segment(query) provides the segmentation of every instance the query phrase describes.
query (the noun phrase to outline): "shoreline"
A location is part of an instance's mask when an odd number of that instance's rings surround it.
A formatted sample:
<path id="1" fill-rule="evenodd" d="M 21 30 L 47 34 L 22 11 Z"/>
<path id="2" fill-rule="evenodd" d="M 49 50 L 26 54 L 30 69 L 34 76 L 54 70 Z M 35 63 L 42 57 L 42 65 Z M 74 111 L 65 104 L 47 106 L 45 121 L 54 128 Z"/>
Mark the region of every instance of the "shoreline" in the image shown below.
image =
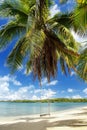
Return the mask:
<path id="1" fill-rule="evenodd" d="M 66 112 L 67 114 L 71 114 L 72 113 L 82 112 L 83 109 L 87 109 L 87 106 L 79 106 L 79 107 L 69 108 L 64 110 L 59 110 L 60 111 L 50 112 L 50 115 L 49 114 L 42 114 L 42 115 L 45 115 L 45 116 L 40 116 L 40 114 L 31 114 L 31 115 L 18 115 L 18 116 L 2 116 L 0 117 L 0 125 L 2 120 L 5 121 L 5 122 L 2 122 L 7 124 L 8 121 L 7 120 L 9 119 L 10 120 L 12 119 L 12 120 L 19 119 L 19 118 L 36 118 L 36 117 L 43 118 L 43 117 L 51 117 L 52 115 L 59 115 L 60 116 L 60 114 L 65 114 Z M 46 116 L 47 115 L 47 116 Z M 7 121 L 7 122 L 6 122 Z M 10 123 L 10 122 L 9 123 Z"/>
<path id="2" fill-rule="evenodd" d="M 41 118 L 39 114 L 33 115 L 22 116 L 8 117 L 0 117 L 0 130 L 20 130 L 18 129 L 25 130 L 30 130 L 28 129 L 33 130 L 74 130 L 72 129 L 81 130 L 79 129 L 83 130 L 87 130 L 87 106 L 81 107 L 79 107 L 70 109 L 57 112 L 52 112 L 50 116 L 42 116 Z"/>
<path id="3" fill-rule="evenodd" d="M 73 109 L 77 110 L 78 109 L 87 108 L 87 104 L 86 106 L 77 106 L 72 108 L 68 108 L 64 110 L 60 110 L 60 108 L 58 111 L 50 112 L 52 114 L 50 115 L 55 114 L 66 112 L 71 110 L 72 112 Z M 35 116 L 33 117 L 40 116 L 40 114 L 31 114 L 29 115 L 20 115 L 8 116 L 10 115 L 6 116 L 0 116 L 0 120 L 2 118 L 11 118 L 24 117 L 30 117 Z M 45 115 L 45 114 L 44 113 L 44 115 Z"/>

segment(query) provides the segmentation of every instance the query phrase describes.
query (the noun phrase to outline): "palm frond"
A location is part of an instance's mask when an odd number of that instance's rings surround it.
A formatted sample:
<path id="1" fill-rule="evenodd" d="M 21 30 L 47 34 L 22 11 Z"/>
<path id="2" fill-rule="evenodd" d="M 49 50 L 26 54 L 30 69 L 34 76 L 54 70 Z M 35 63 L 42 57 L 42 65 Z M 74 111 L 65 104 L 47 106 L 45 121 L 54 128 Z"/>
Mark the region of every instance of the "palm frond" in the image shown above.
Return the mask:
<path id="1" fill-rule="evenodd" d="M 78 4 L 87 4 L 87 1 L 85 0 L 76 0 Z"/>
<path id="2" fill-rule="evenodd" d="M 38 67 L 40 63 L 39 64 L 40 60 L 40 55 L 44 44 L 45 36 L 44 32 L 41 30 L 42 31 L 36 30 L 34 30 L 34 31 L 30 33 L 27 35 L 28 39 L 28 42 L 30 37 L 30 44 L 31 42 L 30 47 L 30 48 L 29 52 L 30 50 L 29 54 L 30 54 L 28 58 L 27 65 L 27 75 L 29 72 L 31 68 L 32 70 L 35 78 L 36 76 L 35 77 L 36 74 L 36 69 L 38 74 L 38 75 L 37 75 L 40 81 L 40 77 L 42 76 L 38 76 L 40 75 L 40 69 L 39 71 L 40 67 Z M 32 41 L 31 39 L 32 37 Z"/>
<path id="3" fill-rule="evenodd" d="M 19 41 L 16 45 L 12 51 L 9 55 L 7 59 L 7 64 L 9 68 L 10 68 L 12 73 L 16 72 L 14 71 L 17 70 L 22 66 L 22 62 L 25 55 L 24 54 L 21 48 L 22 45 L 24 45 L 22 44 L 26 42 L 26 38 L 24 36 L 23 38 L 19 40 Z"/>
<path id="4" fill-rule="evenodd" d="M 63 73 L 66 75 L 66 68 L 64 59 L 61 57 L 60 58 L 60 65 Z"/>
<path id="5" fill-rule="evenodd" d="M 77 70 L 80 77 L 84 79 L 86 82 L 87 80 L 87 47 L 86 49 L 82 51 L 80 56 L 79 61 L 77 66 Z"/>
<path id="6" fill-rule="evenodd" d="M 72 51 L 77 51 L 79 46 L 79 45 L 75 40 L 70 31 L 64 26 L 60 24 L 57 24 L 52 28 L 56 30 L 56 33 L 65 44 L 67 47 L 68 48 L 74 50 Z"/>
<path id="7" fill-rule="evenodd" d="M 53 34 L 55 33 L 50 32 L 50 34 L 48 30 L 44 30 L 45 35 L 46 35 L 44 40 L 42 41 L 44 42 L 42 47 L 41 50 L 40 52 L 39 50 L 38 56 L 36 53 L 34 50 L 37 50 L 34 48 L 33 52 L 34 52 L 35 52 L 35 56 L 34 53 L 33 54 L 31 59 L 31 57 L 29 57 L 30 59 L 28 60 L 27 67 L 28 72 L 31 68 L 30 66 L 32 63 L 32 69 L 35 79 L 37 76 L 40 81 L 43 76 L 47 77 L 48 81 L 50 81 L 51 76 L 54 77 L 55 77 L 57 70 L 57 63 L 59 59 L 59 57 L 62 57 L 64 63 L 62 65 L 62 70 L 66 75 L 66 67 L 68 71 L 70 74 L 70 68 L 72 68 L 75 64 L 76 66 L 76 61 L 77 61 L 76 59 L 78 58 L 79 54 L 67 48 L 65 44 L 62 42 L 61 41 L 56 35 Z M 29 68 L 28 66 L 29 64 Z"/>
<path id="8" fill-rule="evenodd" d="M 57 13 L 54 17 L 48 20 L 48 21 L 50 24 L 54 24 L 56 21 L 56 23 L 64 26 L 69 29 L 73 26 L 72 21 L 73 23 L 72 14 L 72 13 L 63 14 L 61 13 Z"/>
<path id="9" fill-rule="evenodd" d="M 7 16 L 6 17 L 10 16 L 10 22 L 6 25 L 1 28 L 0 33 L 0 48 L 5 48 L 7 44 L 13 40 L 16 36 L 19 37 L 19 41 L 18 41 L 8 57 L 7 61 L 7 65 L 11 68 L 12 72 L 13 72 L 23 65 L 23 59 L 26 59 L 26 68 L 27 74 L 32 70 L 34 78 L 38 78 L 40 82 L 43 76 L 47 77 L 48 81 L 50 81 L 51 77 L 55 77 L 57 72 L 58 66 L 58 61 L 60 61 L 61 69 L 63 73 L 67 74 L 68 71 L 70 74 L 70 69 L 75 67 L 78 63 L 78 59 L 82 59 L 78 53 L 78 47 L 77 43 L 71 34 L 69 29 L 73 28 L 77 29 L 77 26 L 79 30 L 84 27 L 86 27 L 86 21 L 85 24 L 81 23 L 81 27 L 78 26 L 76 22 L 81 18 L 79 17 L 83 18 L 85 13 L 82 13 L 79 15 L 77 11 L 75 12 L 78 14 L 63 14 L 65 15 L 59 14 L 55 15 L 54 17 L 50 19 L 49 14 L 49 9 L 51 4 L 51 0 L 35 0 L 31 1 L 27 0 L 14 0 L 14 2 L 11 0 L 4 0 L 0 5 L 0 13 L 3 17 Z M 78 9 L 82 11 L 83 12 L 83 6 L 78 5 Z M 87 68 L 84 66 L 82 69 L 84 68 L 83 73 L 84 71 L 84 75 L 86 74 Z M 85 7 L 87 5 L 84 5 L 84 9 Z M 74 19 L 77 18 L 77 21 Z M 79 64 L 81 63 L 80 61 Z"/>
<path id="10" fill-rule="evenodd" d="M 37 56 L 33 62 L 33 65 L 34 77 L 37 77 L 38 76 L 39 81 L 41 79 L 43 75 L 47 77 L 48 81 L 50 81 L 50 77 L 53 76 L 54 78 L 57 68 L 57 56 L 56 49 L 54 45 L 50 39 L 48 38 L 50 37 L 46 37 L 45 42 L 44 40 L 44 45 L 41 51 L 41 52 L 38 57 Z"/>
<path id="11" fill-rule="evenodd" d="M 53 39 L 55 43 L 58 50 L 63 52 L 64 53 L 72 55 L 78 57 L 79 55 L 77 52 L 72 50 L 73 49 L 68 49 L 66 44 L 64 43 L 63 42 L 52 30 L 47 30 L 45 31 L 46 35 L 50 37 L 50 39 Z"/>
<path id="12" fill-rule="evenodd" d="M 15 20 L 14 22 L 12 21 L 7 24 L 8 25 L 3 26 L 1 30 L 0 31 L 0 49 L 2 49 L 6 47 L 14 38 L 19 36 L 20 37 L 23 33 L 24 31 L 25 33 L 26 28 L 24 24 L 16 22 Z"/>
<path id="13" fill-rule="evenodd" d="M 64 4 L 69 0 L 59 0 L 60 4 Z"/>
<path id="14" fill-rule="evenodd" d="M 54 32 L 59 38 L 67 47 L 69 49 L 75 52 L 76 51 L 78 51 L 78 49 L 80 45 L 80 44 L 76 42 L 70 31 L 67 27 L 66 25 L 65 27 L 66 23 L 67 19 L 68 21 L 67 17 L 63 18 L 65 19 L 65 26 L 64 23 L 60 18 L 59 18 L 61 22 L 59 22 L 54 18 L 52 18 L 50 22 L 50 20 L 48 20 L 48 26 L 50 26 L 51 30 L 55 31 Z M 63 24 L 61 23 L 63 22 Z"/>
<path id="15" fill-rule="evenodd" d="M 12 17 L 19 14 L 21 15 L 21 14 L 26 16 L 27 14 L 28 16 L 29 10 L 29 6 L 24 2 L 19 0 L 18 2 L 18 0 L 14 0 L 14 2 L 11 0 L 4 0 L 0 5 L 0 16 L 5 17 L 12 16 Z"/>
<path id="16" fill-rule="evenodd" d="M 78 7 L 78 9 L 77 7 L 72 16 L 75 32 L 76 31 L 80 33 L 79 34 L 85 33 L 85 32 L 87 29 L 87 3 L 82 3 L 84 4 L 80 4 Z M 78 31 L 78 30 L 79 30 L 80 31 Z"/>

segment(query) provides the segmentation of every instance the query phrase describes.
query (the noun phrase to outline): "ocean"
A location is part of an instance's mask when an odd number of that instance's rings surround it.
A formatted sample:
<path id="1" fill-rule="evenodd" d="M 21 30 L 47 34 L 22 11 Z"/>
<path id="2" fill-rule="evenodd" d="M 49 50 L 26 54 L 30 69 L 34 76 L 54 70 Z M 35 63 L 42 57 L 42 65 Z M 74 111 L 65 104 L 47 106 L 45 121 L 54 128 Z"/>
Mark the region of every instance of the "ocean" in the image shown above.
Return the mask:
<path id="1" fill-rule="evenodd" d="M 49 110 L 50 112 L 54 112 L 61 111 L 70 109 L 74 108 L 73 109 L 77 107 L 80 107 L 87 106 L 87 103 L 49 103 L 51 104 L 45 103 L 23 103 L 7 102 L 0 102 L 0 117 L 4 117 L 17 116 L 22 116 L 38 114 L 49 114 Z"/>

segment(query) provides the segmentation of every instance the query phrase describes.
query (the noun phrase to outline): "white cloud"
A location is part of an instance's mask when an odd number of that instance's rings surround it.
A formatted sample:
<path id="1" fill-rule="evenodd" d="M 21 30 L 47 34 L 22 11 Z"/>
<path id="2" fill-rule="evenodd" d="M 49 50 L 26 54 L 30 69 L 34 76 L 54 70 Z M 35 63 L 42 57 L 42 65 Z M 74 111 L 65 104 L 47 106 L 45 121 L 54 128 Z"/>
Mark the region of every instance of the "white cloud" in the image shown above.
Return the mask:
<path id="1" fill-rule="evenodd" d="M 83 98 L 79 95 L 75 95 L 71 97 L 74 99 L 78 99 Z"/>
<path id="2" fill-rule="evenodd" d="M 63 91 L 62 89 L 61 93 L 65 93 L 64 89 Z"/>
<path id="3" fill-rule="evenodd" d="M 25 68 L 23 71 L 24 76 L 25 75 L 27 75 L 27 72 L 26 74 L 27 70 Z M 29 70 L 28 74 L 29 76 L 32 72 L 33 71 Z"/>
<path id="4" fill-rule="evenodd" d="M 73 76 L 77 75 L 76 74 L 76 72 L 72 71 L 70 75 Z"/>
<path id="5" fill-rule="evenodd" d="M 73 89 L 69 88 L 68 87 L 67 92 L 72 93 L 73 91 Z"/>
<path id="6" fill-rule="evenodd" d="M 43 78 L 41 82 L 42 87 L 43 86 L 46 85 L 48 81 L 47 82 L 47 78 Z"/>
<path id="7" fill-rule="evenodd" d="M 6 76 L 0 76 L 0 100 L 4 100 L 11 99 L 11 96 L 15 94 L 15 91 L 12 91 L 12 89 L 11 87 L 10 89 L 11 85 L 17 86 L 21 86 L 21 83 L 15 78 L 17 77 L 13 77 L 9 75 L 4 75 Z M 16 95 L 15 96 L 16 98 Z M 18 96 L 18 95 L 17 94 L 17 96 Z"/>
<path id="8" fill-rule="evenodd" d="M 50 89 L 45 89 L 41 88 L 39 89 L 35 89 L 33 90 L 33 94 L 31 99 L 33 100 L 34 99 L 38 99 L 36 100 L 41 99 L 46 99 L 54 97 L 56 94 L 56 92 L 54 90 Z"/>
<path id="9" fill-rule="evenodd" d="M 40 93 L 41 93 L 41 89 L 38 89 L 34 90 L 34 92 L 35 94 Z"/>
<path id="10" fill-rule="evenodd" d="M 86 87 L 83 91 L 86 95 L 87 93 L 87 89 Z"/>
<path id="11" fill-rule="evenodd" d="M 29 91 L 34 88 L 32 87 L 34 86 L 30 87 L 32 86 L 24 86 L 26 87 L 22 87 L 15 91 L 10 91 L 10 95 L 8 95 L 8 99 L 11 100 L 15 100 L 20 99 L 18 100 L 26 99 L 30 99 L 31 97 L 31 92 L 29 95 Z"/>
<path id="12" fill-rule="evenodd" d="M 7 76 L 0 76 L 0 82 L 8 82 L 9 80 L 9 75 L 5 75 Z"/>
<path id="13" fill-rule="evenodd" d="M 27 99 L 34 100 L 38 99 L 36 100 L 40 99 L 44 99 L 53 97 L 56 93 L 54 90 L 50 89 L 42 89 L 44 88 L 40 89 L 36 89 L 34 85 L 24 86 L 21 85 L 22 84 L 15 78 L 17 77 L 11 77 L 8 75 L 4 76 L 0 76 L 0 100 L 16 100 L 20 99 L 18 100 Z M 22 86 L 18 87 L 16 90 L 11 87 L 12 83 L 11 85 L 12 82 L 15 86 L 20 85 Z M 43 83 L 46 83 L 45 79 Z"/>
<path id="14" fill-rule="evenodd" d="M 82 48 L 87 47 L 86 44 L 87 46 L 87 37 L 81 36 L 80 36 L 72 30 L 71 31 L 71 32 L 76 41 L 81 43 L 81 46 L 84 47 Z"/>
<path id="15" fill-rule="evenodd" d="M 59 82 L 57 80 L 53 80 L 55 81 L 51 81 L 50 83 L 47 83 L 47 86 L 54 86 Z"/>
<path id="16" fill-rule="evenodd" d="M 70 98 L 70 96 L 66 96 L 65 98 Z"/>
<path id="17" fill-rule="evenodd" d="M 80 52 L 87 48 L 87 36 L 80 36 L 72 30 L 71 31 L 71 32 L 76 41 L 80 43 L 80 47 L 79 52 Z"/>
<path id="18" fill-rule="evenodd" d="M 22 85 L 18 80 L 17 82 L 16 78 L 14 78 L 10 79 L 11 83 L 12 81 L 14 85 L 21 86 Z"/>
<path id="19" fill-rule="evenodd" d="M 1 83 L 0 84 L 0 100 L 7 98 L 6 97 L 9 93 L 9 83 L 5 82 Z"/>
<path id="20" fill-rule="evenodd" d="M 43 86 L 55 86 L 58 82 L 58 80 L 54 80 L 48 83 L 47 78 L 43 78 L 45 79 L 42 79 L 41 84 Z"/>
<path id="21" fill-rule="evenodd" d="M 38 96 L 34 95 L 32 96 L 32 100 L 40 100 L 40 98 Z"/>
<path id="22" fill-rule="evenodd" d="M 15 91 L 10 91 L 9 89 L 9 93 L 4 96 L 4 99 L 11 100 L 15 100 L 20 99 L 18 100 L 27 99 L 32 100 L 45 99 L 53 97 L 56 93 L 56 92 L 50 89 L 46 90 L 48 89 L 41 89 L 43 90 L 37 89 L 35 89 L 34 85 L 33 88 L 29 88 L 31 87 L 29 86 L 25 87 L 22 87 Z M 31 92 L 32 89 L 32 94 Z"/>
<path id="23" fill-rule="evenodd" d="M 42 89 L 41 92 L 41 99 L 46 99 L 54 97 L 56 94 L 56 92 L 51 89 Z"/>
<path id="24" fill-rule="evenodd" d="M 19 86 L 23 85 L 17 80 L 16 81 L 16 77 L 13 77 L 9 75 L 4 75 L 6 76 L 0 76 L 0 84 L 4 82 L 11 82 L 15 85 Z"/>
<path id="25" fill-rule="evenodd" d="M 50 17 L 52 17 L 56 14 L 60 12 L 60 10 L 57 4 L 55 4 L 52 8 L 51 6 L 50 13 Z"/>
<path id="26" fill-rule="evenodd" d="M 2 82 L 4 83 L 0 84 L 0 95 L 8 93 L 9 91 L 8 86 L 9 88 L 9 83 L 6 82 Z"/>
<path id="27" fill-rule="evenodd" d="M 11 93 L 15 93 L 11 91 L 13 90 L 10 90 L 10 84 L 13 85 L 11 84 L 18 86 L 22 85 L 21 84 L 17 79 L 16 81 L 16 77 L 13 77 L 9 75 L 4 75 L 6 76 L 0 76 L 0 100 L 4 100 L 9 99 L 9 97 L 13 94 Z"/>

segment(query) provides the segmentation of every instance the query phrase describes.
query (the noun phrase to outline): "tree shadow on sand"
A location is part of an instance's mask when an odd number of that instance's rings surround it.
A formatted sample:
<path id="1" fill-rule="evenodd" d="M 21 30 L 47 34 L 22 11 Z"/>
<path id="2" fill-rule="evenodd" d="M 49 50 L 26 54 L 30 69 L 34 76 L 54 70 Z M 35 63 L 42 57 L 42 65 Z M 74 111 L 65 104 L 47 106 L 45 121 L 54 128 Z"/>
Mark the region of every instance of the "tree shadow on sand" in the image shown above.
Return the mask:
<path id="1" fill-rule="evenodd" d="M 87 122 L 80 119 L 75 119 L 69 120 L 71 119 L 67 120 L 62 120 L 51 122 L 48 121 L 48 119 L 43 119 L 45 120 L 34 122 L 27 122 L 27 121 L 25 122 L 21 122 L 13 124 L 1 125 L 0 126 L 0 130 L 47 130 L 48 127 L 64 127 L 62 126 L 67 127 L 73 127 L 71 128 L 76 127 L 81 127 L 85 126 L 83 127 L 87 126 Z"/>
<path id="2" fill-rule="evenodd" d="M 87 116 L 87 108 L 86 110 L 84 109 L 83 108 L 84 112 L 77 113 L 75 114 L 71 114 L 74 115 L 79 115 L 77 116 L 82 115 L 83 115 Z"/>
<path id="3" fill-rule="evenodd" d="M 55 118 L 56 117 L 46 116 L 48 117 L 42 116 L 44 117 L 22 117 L 14 120 L 22 120 L 20 121 L 25 120 L 26 122 L 38 120 L 40 119 L 41 120 L 46 120 Z"/>
<path id="4" fill-rule="evenodd" d="M 57 121 L 49 125 L 52 127 L 61 126 L 75 127 L 87 126 L 87 122 L 83 121 L 79 119 L 74 119 L 70 120 L 71 119 L 67 120 L 63 120 Z"/>

